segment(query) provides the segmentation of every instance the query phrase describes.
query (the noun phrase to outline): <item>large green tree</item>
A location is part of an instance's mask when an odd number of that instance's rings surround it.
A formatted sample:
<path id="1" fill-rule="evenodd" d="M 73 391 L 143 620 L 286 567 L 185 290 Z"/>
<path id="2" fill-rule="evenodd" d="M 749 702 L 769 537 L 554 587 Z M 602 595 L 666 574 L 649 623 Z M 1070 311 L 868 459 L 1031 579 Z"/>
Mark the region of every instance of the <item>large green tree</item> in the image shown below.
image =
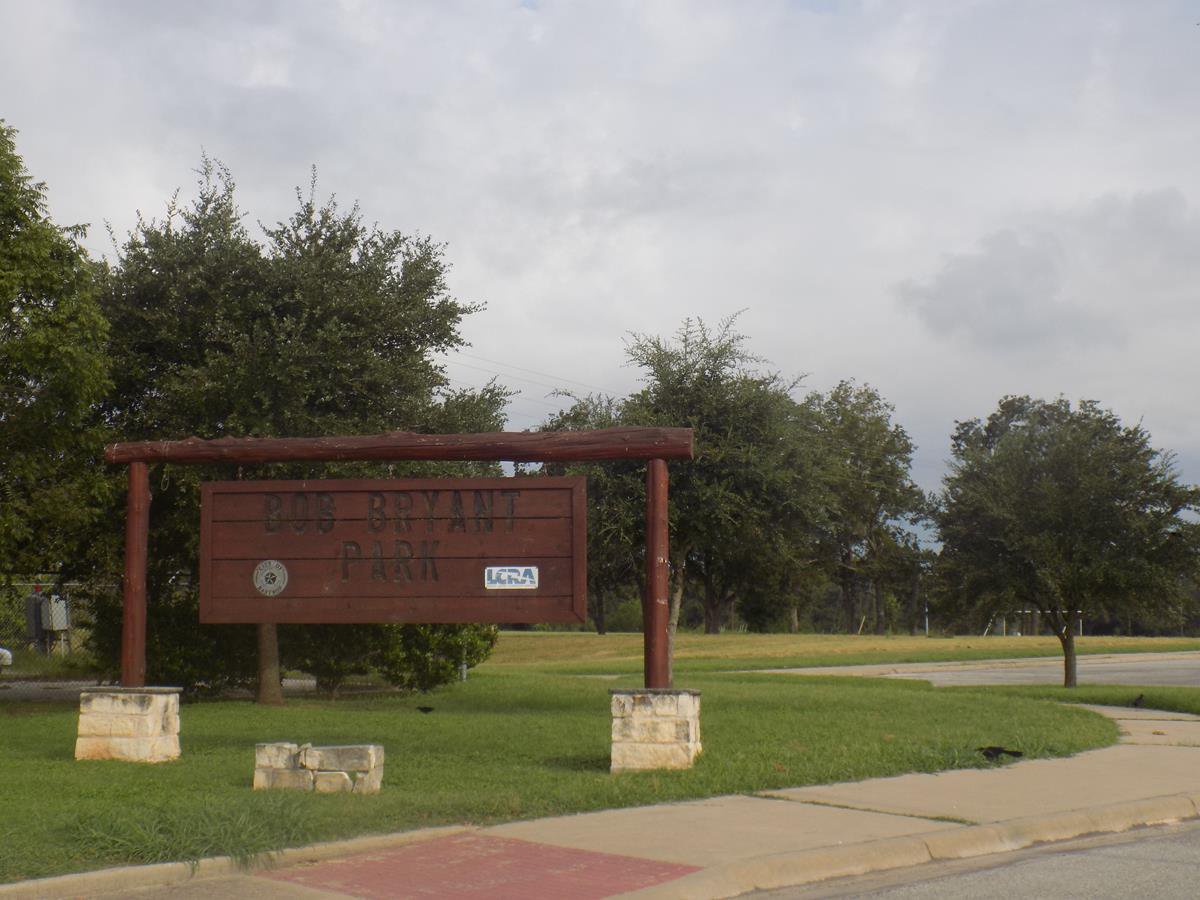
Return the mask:
<path id="1" fill-rule="evenodd" d="M 186 206 L 172 202 L 163 221 L 139 221 L 104 280 L 103 306 L 112 325 L 110 351 L 115 364 L 115 384 L 104 413 L 122 440 L 239 436 L 315 436 L 388 431 L 487 431 L 502 428 L 506 391 L 494 385 L 477 392 L 451 392 L 433 355 L 462 344 L 458 329 L 462 318 L 478 309 L 448 295 L 443 248 L 431 240 L 366 226 L 356 206 L 348 211 L 299 191 L 297 212 L 256 239 L 245 227 L 229 172 L 205 159 L 195 200 Z M 379 474 L 391 468 L 353 466 L 157 467 L 151 472 L 150 624 L 191 623 L 185 634 L 157 647 L 152 633 L 149 662 L 177 660 L 176 669 L 159 677 L 195 678 L 218 657 L 223 674 L 246 679 L 255 656 L 246 628 L 195 629 L 198 481 L 209 478 L 308 477 L 346 472 Z M 323 627 L 290 629 L 291 654 L 333 687 L 387 639 L 387 626 Z M 258 626 L 260 700 L 278 700 L 276 628 Z M 407 473 L 451 471 L 451 466 L 406 466 Z M 159 628 L 159 644 L 171 632 Z"/>
<path id="2" fill-rule="evenodd" d="M 822 547 L 829 573 L 841 590 L 841 621 L 844 629 L 854 633 L 869 624 L 881 634 L 889 625 L 883 600 L 885 582 L 895 577 L 891 566 L 901 555 L 898 551 L 911 542 L 905 525 L 921 517 L 925 506 L 924 495 L 909 477 L 913 445 L 903 427 L 893 421 L 894 410 L 872 386 L 843 381 L 827 393 L 810 398 L 818 406 L 820 439 L 828 459 L 829 501 Z"/>
<path id="3" fill-rule="evenodd" d="M 45 184 L 33 181 L 15 147 L 16 130 L 0 119 L 0 578 L 15 574 L 58 574 L 76 535 L 94 521 L 104 507 L 108 483 L 100 474 L 97 458 L 103 443 L 103 430 L 93 414 L 93 406 L 107 389 L 106 326 L 95 297 L 94 268 L 79 243 L 84 234 L 83 226 L 58 227 L 47 214 Z"/>
<path id="4" fill-rule="evenodd" d="M 814 442 L 806 440 L 807 411 L 791 398 L 796 384 L 757 369 L 759 361 L 745 348 L 745 336 L 736 330 L 733 316 L 711 329 L 699 320 L 685 320 L 673 340 L 635 334 L 627 350 L 630 360 L 642 369 L 645 386 L 625 401 L 621 418 L 628 424 L 690 427 L 695 431 L 696 458 L 673 463 L 670 468 L 670 557 L 672 573 L 671 628 L 677 625 L 685 588 L 692 583 L 700 593 L 705 631 L 716 634 L 728 620 L 739 598 L 763 583 L 782 579 L 780 568 L 802 562 L 820 514 L 822 479 L 814 476 L 820 465 Z"/>
<path id="5" fill-rule="evenodd" d="M 1193 516 L 1200 508 L 1200 490 L 1180 483 L 1170 455 L 1152 447 L 1149 434 L 1138 425 L 1128 426 L 1094 402 L 1045 401 L 1023 396 L 1004 398 L 986 421 L 975 419 L 960 423 L 953 434 L 951 469 L 945 479 L 937 522 L 943 546 L 939 563 L 950 603 L 959 608 L 981 606 L 991 611 L 1020 607 L 1038 610 L 1060 640 L 1064 655 L 1064 685 L 1076 686 L 1075 636 L 1081 616 L 1110 615 L 1126 610 L 1170 607 L 1187 590 L 1200 554 L 1200 529 Z"/>

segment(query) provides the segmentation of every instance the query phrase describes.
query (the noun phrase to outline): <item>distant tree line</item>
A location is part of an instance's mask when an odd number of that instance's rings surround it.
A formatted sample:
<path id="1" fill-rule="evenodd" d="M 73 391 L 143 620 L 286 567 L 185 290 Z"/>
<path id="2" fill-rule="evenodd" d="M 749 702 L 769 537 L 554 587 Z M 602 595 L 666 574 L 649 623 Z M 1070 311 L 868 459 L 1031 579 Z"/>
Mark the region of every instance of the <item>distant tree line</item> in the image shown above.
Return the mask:
<path id="1" fill-rule="evenodd" d="M 865 632 L 914 631 L 922 621 L 924 578 L 933 556 L 921 547 L 915 532 L 929 517 L 929 502 L 909 476 L 913 445 L 888 404 L 873 387 L 843 381 L 827 393 L 798 391 L 799 384 L 759 369 L 732 317 L 711 328 L 698 319 L 685 321 L 672 341 L 638 334 L 627 345 L 629 360 L 642 370 L 644 387 L 625 398 L 584 396 L 545 422 L 546 430 L 567 430 L 629 425 L 676 425 L 695 429 L 696 458 L 670 464 L 671 532 L 671 627 L 701 628 L 708 634 L 731 628 Z M 589 477 L 589 591 L 596 628 L 629 627 L 641 582 L 643 468 L 639 465 L 586 464 L 544 468 L 549 473 L 583 473 Z"/>
<path id="2" fill-rule="evenodd" d="M 683 425 L 696 430 L 696 459 L 671 463 L 671 628 L 858 632 L 919 632 L 933 615 L 935 630 L 985 632 L 1000 619 L 1024 620 L 1026 629 L 1054 633 L 1063 644 L 1065 684 L 1075 683 L 1075 638 L 1084 619 L 1093 631 L 1116 633 L 1181 633 L 1200 624 L 1196 576 L 1200 553 L 1200 491 L 1179 481 L 1171 454 L 1154 449 L 1141 426 L 1126 426 L 1096 403 L 1006 396 L 988 419 L 959 422 L 952 439 L 952 460 L 941 491 L 928 497 L 910 479 L 913 445 L 886 402 L 873 387 L 843 381 L 826 393 L 798 391 L 799 384 L 760 370 L 731 317 L 712 330 L 701 321 L 686 320 L 672 341 L 636 334 L 627 346 L 628 359 L 642 370 L 643 388 L 626 397 L 584 396 L 545 422 L 545 429 L 566 430 L 625 425 Z M 640 628 L 641 466 L 588 465 L 546 467 L 546 472 L 587 474 L 590 494 L 589 584 L 592 621 L 598 630 Z"/>
<path id="3" fill-rule="evenodd" d="M 565 408 L 542 423 L 547 431 L 631 425 L 691 427 L 697 456 L 670 465 L 670 629 L 875 633 L 935 631 L 982 631 L 1017 614 L 1062 641 L 1066 683 L 1074 683 L 1074 640 L 1082 619 L 1092 631 L 1159 633 L 1196 630 L 1200 491 L 1179 481 L 1171 454 L 1094 402 L 1005 397 L 990 417 L 959 422 L 952 436 L 950 466 L 941 490 L 928 496 L 911 480 L 912 442 L 884 397 L 873 386 L 848 381 L 818 392 L 763 367 L 730 317 L 714 326 L 686 319 L 672 338 L 633 334 L 625 348 L 642 386 L 625 397 L 567 395 Z M 430 239 L 367 227 L 359 213 L 298 189 L 296 212 L 255 239 L 246 229 L 229 172 L 203 159 L 194 201 L 170 200 L 163 220 L 141 220 L 107 263 L 90 259 L 79 244 L 83 229 L 57 227 L 46 213 L 44 186 L 32 181 L 15 149 L 15 131 L 0 121 L 0 568 L 4 577 L 41 572 L 79 584 L 94 614 L 91 646 L 113 671 L 118 659 L 125 474 L 102 463 L 102 446 L 117 440 L 503 429 L 509 391 L 493 382 L 478 390 L 452 390 L 434 355 L 462 345 L 460 322 L 479 308 L 448 295 L 444 249 Z M 256 684 L 262 702 L 278 702 L 282 669 L 310 671 L 329 691 L 368 669 L 406 688 L 426 689 L 487 656 L 495 630 L 474 626 L 197 626 L 198 483 L 213 478 L 499 474 L 495 465 L 420 464 L 403 466 L 354 465 L 154 466 L 150 556 L 149 678 L 199 689 Z M 584 474 L 588 478 L 590 626 L 600 631 L 640 629 L 645 466 L 617 463 L 541 466 L 542 474 Z"/>

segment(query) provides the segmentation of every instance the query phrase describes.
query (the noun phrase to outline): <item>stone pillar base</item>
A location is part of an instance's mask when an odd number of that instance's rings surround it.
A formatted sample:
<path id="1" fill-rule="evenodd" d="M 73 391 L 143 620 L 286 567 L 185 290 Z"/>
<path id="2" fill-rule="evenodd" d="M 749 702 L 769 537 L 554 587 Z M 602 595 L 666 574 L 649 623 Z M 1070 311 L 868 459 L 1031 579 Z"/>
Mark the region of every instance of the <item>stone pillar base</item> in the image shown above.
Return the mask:
<path id="1" fill-rule="evenodd" d="M 289 741 L 256 744 L 253 790 L 286 789 L 312 791 L 319 793 L 350 792 L 358 794 L 374 794 L 380 791 L 384 770 L 384 747 L 375 744 L 328 746 L 298 745 Z"/>
<path id="2" fill-rule="evenodd" d="M 149 687 L 131 688 L 109 687 L 81 691 L 75 759 L 110 759 L 137 762 L 162 762 L 180 757 L 179 732 L 179 697 L 181 689 L 176 687 Z"/>
<path id="3" fill-rule="evenodd" d="M 700 692 L 692 690 L 656 689 L 611 690 L 612 731 L 611 772 L 690 768 L 701 751 L 699 720 L 700 712 Z"/>

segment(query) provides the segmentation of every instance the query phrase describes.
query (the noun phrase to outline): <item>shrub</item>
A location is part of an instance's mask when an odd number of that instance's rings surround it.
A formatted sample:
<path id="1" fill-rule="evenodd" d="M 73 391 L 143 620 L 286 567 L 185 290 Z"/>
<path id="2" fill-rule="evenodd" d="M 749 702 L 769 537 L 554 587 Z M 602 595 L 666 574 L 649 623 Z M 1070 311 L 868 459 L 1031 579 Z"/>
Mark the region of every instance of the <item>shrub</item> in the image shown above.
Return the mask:
<path id="1" fill-rule="evenodd" d="M 498 638 L 498 628 L 493 625 L 419 625 L 402 625 L 384 626 L 385 636 L 373 655 L 372 664 L 389 683 L 406 690 L 426 691 L 454 680 L 462 663 L 471 669 L 489 656 Z"/>

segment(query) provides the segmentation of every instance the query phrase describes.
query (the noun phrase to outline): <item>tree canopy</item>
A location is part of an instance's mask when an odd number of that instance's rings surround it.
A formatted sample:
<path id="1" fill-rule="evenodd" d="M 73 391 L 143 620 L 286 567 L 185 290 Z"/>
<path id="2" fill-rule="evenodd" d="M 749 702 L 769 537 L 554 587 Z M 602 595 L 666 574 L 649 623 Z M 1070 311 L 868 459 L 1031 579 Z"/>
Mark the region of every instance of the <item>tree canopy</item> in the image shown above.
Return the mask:
<path id="1" fill-rule="evenodd" d="M 102 307 L 111 325 L 109 353 L 114 362 L 114 385 L 102 404 L 107 425 L 121 440 L 351 434 L 386 431 L 487 431 L 502 428 L 506 391 L 493 384 L 479 391 L 452 391 L 432 355 L 460 345 L 459 322 L 478 307 L 456 301 L 446 290 L 444 248 L 429 239 L 365 226 L 357 206 L 347 211 L 298 191 L 298 210 L 286 221 L 265 229 L 265 242 L 254 238 L 244 226 L 230 173 L 207 158 L 202 164 L 196 198 L 184 206 L 173 200 L 162 221 L 141 221 L 102 278 Z M 348 472 L 382 474 L 387 467 L 345 466 L 153 467 L 148 592 L 151 601 L 148 663 L 156 680 L 189 684 L 214 679 L 249 680 L 256 659 L 250 629 L 234 626 L 195 627 L 199 481 L 213 478 L 312 477 Z M 284 655 L 332 686 L 378 657 L 384 648 L 421 644 L 396 640 L 381 626 L 295 626 L 284 633 Z M 90 567 L 102 583 L 119 583 L 119 547 L 101 543 Z M 102 592 L 97 601 L 101 618 L 100 641 L 115 642 L 116 598 Z M 405 467 L 433 474 L 438 465 Z"/>
<path id="2" fill-rule="evenodd" d="M 1076 684 L 1074 637 L 1081 615 L 1109 614 L 1135 605 L 1162 609 L 1179 600 L 1197 567 L 1200 533 L 1194 515 L 1200 508 L 1200 491 L 1179 482 L 1171 455 L 1153 448 L 1141 425 L 1128 426 L 1094 402 L 1045 401 L 1024 396 L 1004 398 L 985 422 L 977 419 L 959 423 L 952 438 L 952 463 L 940 499 L 937 523 L 943 545 L 940 566 L 951 606 L 983 606 L 993 612 L 1022 606 L 1040 611 L 1061 641 L 1064 652 L 1064 684 Z"/>
<path id="3" fill-rule="evenodd" d="M 45 184 L 33 181 L 15 147 L 16 130 L 0 119 L 0 568 L 0 576 L 57 572 L 75 535 L 93 521 L 108 489 L 97 462 L 103 435 L 92 411 L 108 387 L 107 325 L 97 303 L 93 267 L 79 243 L 85 232 L 84 226 L 59 227 L 47 216 Z"/>
<path id="4" fill-rule="evenodd" d="M 873 387 L 843 380 L 825 395 L 814 395 L 810 400 L 817 405 L 820 437 L 826 455 L 829 505 L 822 543 L 828 570 L 840 591 L 842 628 L 847 631 L 859 631 L 870 621 L 871 630 L 882 633 L 889 625 L 883 587 L 898 562 L 903 569 L 913 567 L 912 551 L 919 553 L 905 524 L 921 518 L 925 505 L 924 495 L 911 479 L 910 472 L 913 444 L 903 427 L 893 421 L 894 410 Z"/>
<path id="5" fill-rule="evenodd" d="M 799 618 L 842 565 L 856 578 L 876 580 L 875 597 L 898 592 L 911 596 L 918 574 L 903 552 L 919 553 L 893 519 L 912 511 L 920 499 L 907 474 L 911 445 L 902 429 L 891 421 L 891 409 L 873 389 L 843 383 L 828 395 L 815 392 L 799 396 L 799 382 L 762 369 L 736 328 L 736 315 L 711 328 L 701 320 L 685 320 L 672 339 L 633 334 L 627 345 L 627 358 L 642 371 L 643 387 L 624 398 L 584 397 L 542 426 L 551 430 L 620 425 L 690 426 L 695 432 L 696 459 L 670 464 L 670 495 L 672 628 L 683 620 L 710 633 L 741 624 L 764 631 L 785 625 L 797 630 Z M 604 572 L 593 592 L 593 615 L 599 623 L 606 614 L 605 597 L 635 596 L 641 589 L 641 543 L 643 539 L 644 469 L 640 466 L 591 464 L 553 468 L 589 476 L 589 569 Z"/>

